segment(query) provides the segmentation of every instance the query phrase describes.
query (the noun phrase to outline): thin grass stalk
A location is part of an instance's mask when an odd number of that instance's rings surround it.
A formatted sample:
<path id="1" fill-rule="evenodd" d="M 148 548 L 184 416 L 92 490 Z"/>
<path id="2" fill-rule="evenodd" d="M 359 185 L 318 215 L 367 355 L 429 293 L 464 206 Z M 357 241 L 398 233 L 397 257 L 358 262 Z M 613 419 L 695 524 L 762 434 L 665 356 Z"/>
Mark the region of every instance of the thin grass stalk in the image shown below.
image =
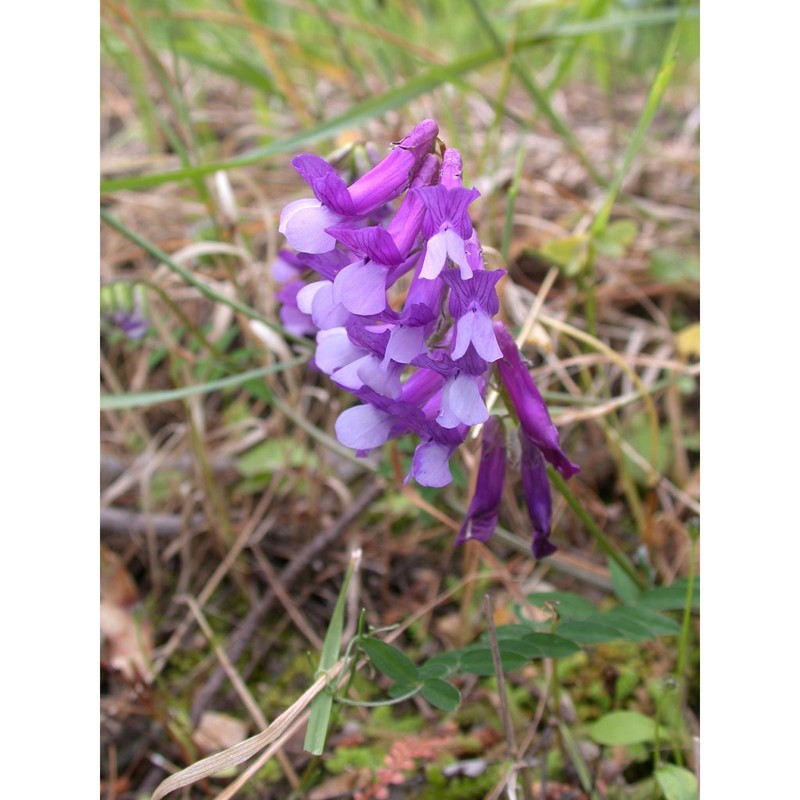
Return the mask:
<path id="1" fill-rule="evenodd" d="M 167 254 L 151 243 L 131 230 L 101 207 L 100 215 L 104 222 L 144 250 L 150 255 L 181 277 L 186 283 L 195 288 L 203 295 L 214 301 L 228 306 L 249 318 L 257 320 L 287 339 L 309 350 L 311 343 L 306 339 L 293 335 L 272 320 L 263 316 L 252 308 L 234 299 L 226 297 L 195 277 L 192 273 L 172 260 Z"/>

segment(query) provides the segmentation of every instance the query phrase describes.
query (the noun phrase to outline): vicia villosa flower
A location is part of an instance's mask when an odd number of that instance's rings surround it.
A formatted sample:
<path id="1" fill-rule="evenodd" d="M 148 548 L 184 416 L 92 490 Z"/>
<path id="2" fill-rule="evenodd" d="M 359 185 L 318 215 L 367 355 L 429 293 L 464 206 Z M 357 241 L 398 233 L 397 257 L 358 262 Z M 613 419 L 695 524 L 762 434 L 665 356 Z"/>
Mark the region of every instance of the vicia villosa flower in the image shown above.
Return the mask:
<path id="1" fill-rule="evenodd" d="M 497 287 L 506 270 L 486 270 L 481 245 L 467 209 L 481 194 L 462 185 L 462 156 L 439 141 L 437 124 L 425 119 L 394 147 L 390 153 L 349 186 L 323 158 L 305 153 L 291 160 L 315 196 L 290 202 L 282 212 L 279 228 L 295 251 L 282 251 L 273 266 L 284 327 L 293 334 L 316 336 L 315 365 L 360 402 L 341 412 L 334 426 L 339 442 L 363 455 L 397 437 L 411 435 L 418 439 L 408 476 L 424 486 L 443 487 L 453 480 L 449 461 L 475 424 L 484 426 L 476 489 L 456 542 L 488 539 L 497 526 L 506 476 L 506 436 L 512 433 L 510 421 L 518 420 L 521 484 L 532 527 L 532 550 L 538 559 L 556 550 L 550 541 L 551 503 L 546 462 L 567 478 L 579 470 L 561 450 L 557 431 L 510 332 L 496 317 L 500 309 Z M 505 417 L 491 415 L 485 399 L 489 386 L 499 387 L 509 406 Z"/>

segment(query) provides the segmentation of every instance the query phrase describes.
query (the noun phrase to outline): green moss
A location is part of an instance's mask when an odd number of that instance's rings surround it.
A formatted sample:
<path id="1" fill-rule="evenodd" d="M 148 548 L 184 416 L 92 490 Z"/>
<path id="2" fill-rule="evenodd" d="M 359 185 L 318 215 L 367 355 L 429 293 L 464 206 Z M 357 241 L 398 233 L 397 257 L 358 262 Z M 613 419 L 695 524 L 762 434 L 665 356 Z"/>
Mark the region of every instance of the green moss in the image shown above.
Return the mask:
<path id="1" fill-rule="evenodd" d="M 497 784 L 501 776 L 501 764 L 490 764 L 485 771 L 476 777 L 468 777 L 463 775 L 447 776 L 443 773 L 443 764 L 426 765 L 426 786 L 420 796 L 421 800 L 481 800 Z"/>
<path id="2" fill-rule="evenodd" d="M 367 769 L 374 770 L 376 766 L 382 763 L 386 754 L 386 749 L 378 745 L 357 747 L 338 747 L 333 754 L 325 759 L 325 768 L 334 775 L 360 769 Z"/>

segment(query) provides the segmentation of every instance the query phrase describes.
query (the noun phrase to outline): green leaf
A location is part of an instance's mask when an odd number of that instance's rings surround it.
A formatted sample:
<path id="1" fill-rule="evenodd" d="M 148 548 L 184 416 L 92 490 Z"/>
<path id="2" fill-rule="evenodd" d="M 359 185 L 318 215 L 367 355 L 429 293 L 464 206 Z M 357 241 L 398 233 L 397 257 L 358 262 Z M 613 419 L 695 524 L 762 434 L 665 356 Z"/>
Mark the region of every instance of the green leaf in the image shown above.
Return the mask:
<path id="1" fill-rule="evenodd" d="M 599 621 L 601 615 L 597 616 L 586 620 L 571 620 L 559 626 L 560 633 L 569 639 L 583 645 L 589 645 L 610 642 L 627 638 L 620 629 L 608 624 Z"/>
<path id="2" fill-rule="evenodd" d="M 662 282 L 670 284 L 680 283 L 686 281 L 700 281 L 700 267 L 698 259 L 690 254 L 685 254 L 669 249 L 658 249 L 651 252 L 650 269 L 652 276 Z"/>
<path id="3" fill-rule="evenodd" d="M 664 795 L 666 800 L 696 800 L 699 796 L 697 779 L 695 775 L 687 769 L 671 764 L 665 764 L 654 771 L 655 778 Z"/>
<path id="4" fill-rule="evenodd" d="M 494 662 L 491 651 L 488 646 L 475 645 L 460 651 L 460 668 L 462 672 L 483 676 L 490 676 L 495 674 Z M 501 663 L 504 671 L 516 669 L 525 665 L 531 660 L 531 656 L 520 652 L 504 642 L 500 647 Z"/>
<path id="5" fill-rule="evenodd" d="M 634 240 L 638 233 L 638 226 L 633 220 L 617 220 L 609 225 L 595 238 L 595 246 L 598 252 L 606 256 L 617 257 L 624 255 L 628 247 Z"/>
<path id="6" fill-rule="evenodd" d="M 318 467 L 318 458 L 316 454 L 306 448 L 291 437 L 275 437 L 260 443 L 241 456 L 236 463 L 238 469 L 243 476 L 249 478 L 266 474 L 271 474 L 288 469 L 313 468 Z"/>
<path id="7" fill-rule="evenodd" d="M 550 240 L 544 243 L 539 250 L 540 254 L 562 269 L 567 276 L 573 277 L 582 271 L 587 262 L 588 256 L 588 237 L 584 234 L 576 234 L 564 238 Z"/>
<path id="8" fill-rule="evenodd" d="M 629 623 L 642 626 L 648 630 L 652 639 L 660 635 L 673 635 L 680 632 L 680 625 L 674 620 L 648 608 L 632 607 L 619 607 L 606 613 L 603 618 L 613 625 L 625 624 Z"/>
<path id="9" fill-rule="evenodd" d="M 621 602 L 630 605 L 634 604 L 637 600 L 641 593 L 640 589 L 632 579 L 613 559 L 609 558 L 607 562 L 611 575 L 614 592 Z"/>
<path id="10" fill-rule="evenodd" d="M 359 647 L 369 656 L 370 660 L 378 670 L 393 680 L 404 685 L 413 684 L 419 681 L 419 672 L 415 664 L 400 650 L 392 645 L 374 638 L 364 638 L 359 641 Z"/>
<path id="11" fill-rule="evenodd" d="M 430 704 L 442 710 L 449 712 L 455 710 L 459 705 L 461 698 L 459 690 L 447 682 L 439 678 L 427 678 L 422 685 L 422 695 Z"/>
<path id="12" fill-rule="evenodd" d="M 616 711 L 605 715 L 590 726 L 588 733 L 591 739 L 602 745 L 613 746 L 621 746 L 654 741 L 661 736 L 654 720 L 638 712 L 626 711 Z"/>
<path id="13" fill-rule="evenodd" d="M 526 636 L 537 631 L 533 624 L 519 623 L 521 624 L 513 624 L 503 625 L 496 628 L 496 635 L 499 643 L 507 641 L 513 642 L 522 640 Z M 481 638 L 488 642 L 488 633 Z"/>
<path id="14" fill-rule="evenodd" d="M 559 635 L 544 633 L 533 633 L 524 637 L 521 643 L 526 646 L 534 646 L 538 651 L 538 657 L 543 658 L 559 658 L 575 654 L 580 651 L 580 647 L 572 641 Z"/>
<path id="15" fill-rule="evenodd" d="M 679 579 L 669 586 L 658 587 L 642 594 L 636 602 L 636 607 L 643 607 L 655 610 L 683 610 L 686 606 L 688 587 L 688 579 Z M 692 608 L 699 608 L 700 601 L 699 578 L 695 578 L 691 603 Z"/>
<path id="16" fill-rule="evenodd" d="M 459 668 L 459 656 L 457 651 L 452 651 L 434 656 L 419 667 L 418 671 L 420 678 L 424 679 L 436 677 L 441 678 L 457 672 Z"/>
<path id="17" fill-rule="evenodd" d="M 572 592 L 542 592 L 528 595 L 529 602 L 536 607 L 544 608 L 546 603 L 552 603 L 562 620 L 586 618 L 597 613 L 597 608 L 587 599 Z"/>
<path id="18" fill-rule="evenodd" d="M 657 638 L 657 634 L 645 623 L 638 619 L 633 619 L 623 612 L 622 608 L 616 608 L 598 616 L 598 621 L 617 629 L 621 633 L 621 638 L 628 642 L 644 642 Z"/>

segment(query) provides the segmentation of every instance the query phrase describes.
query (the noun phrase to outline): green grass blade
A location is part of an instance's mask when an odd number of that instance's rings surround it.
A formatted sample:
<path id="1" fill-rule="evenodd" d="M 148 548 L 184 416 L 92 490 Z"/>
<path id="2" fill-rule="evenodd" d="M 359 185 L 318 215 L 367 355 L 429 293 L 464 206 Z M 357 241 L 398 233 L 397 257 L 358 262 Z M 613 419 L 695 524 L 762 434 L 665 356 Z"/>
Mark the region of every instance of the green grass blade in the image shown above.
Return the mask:
<path id="1" fill-rule="evenodd" d="M 205 394 L 234 386 L 240 385 L 248 381 L 281 371 L 304 363 L 309 359 L 306 355 L 291 360 L 271 365 L 224 378 L 196 385 L 167 390 L 139 393 L 111 395 L 103 395 L 100 399 L 100 411 L 112 411 L 151 406 Z"/>
<path id="2" fill-rule="evenodd" d="M 676 51 L 682 26 L 686 13 L 686 1 L 681 4 L 680 13 L 664 51 L 658 70 L 649 90 L 645 104 L 622 162 L 609 187 L 604 203 L 590 226 L 590 234 L 594 238 L 605 229 L 625 176 L 630 168 L 633 159 L 641 147 L 648 129 L 660 105 L 667 87 L 670 82 L 675 65 Z"/>
<path id="3" fill-rule="evenodd" d="M 321 674 L 331 669 L 336 663 L 339 657 L 344 625 L 344 617 L 347 594 L 350 581 L 361 558 L 361 551 L 359 550 L 352 554 L 323 644 L 318 673 Z M 317 695 L 312 702 L 309 722 L 304 743 L 304 749 L 314 755 L 321 755 L 324 750 L 333 702 L 333 692 L 325 691 Z"/>
<path id="4" fill-rule="evenodd" d="M 147 188 L 170 182 L 190 179 L 220 170 L 226 170 L 253 164 L 275 155 L 292 152 L 387 112 L 398 108 L 448 82 L 459 82 L 464 74 L 492 63 L 504 57 L 493 45 L 447 65 L 433 67 L 402 85 L 354 106 L 345 113 L 283 139 L 278 140 L 231 159 L 162 173 L 101 180 L 101 192 Z M 674 22 L 679 15 L 676 9 L 664 9 L 650 12 L 620 15 L 613 18 L 566 25 L 518 39 L 514 44 L 514 52 L 557 40 L 635 27 L 657 25 Z"/>

